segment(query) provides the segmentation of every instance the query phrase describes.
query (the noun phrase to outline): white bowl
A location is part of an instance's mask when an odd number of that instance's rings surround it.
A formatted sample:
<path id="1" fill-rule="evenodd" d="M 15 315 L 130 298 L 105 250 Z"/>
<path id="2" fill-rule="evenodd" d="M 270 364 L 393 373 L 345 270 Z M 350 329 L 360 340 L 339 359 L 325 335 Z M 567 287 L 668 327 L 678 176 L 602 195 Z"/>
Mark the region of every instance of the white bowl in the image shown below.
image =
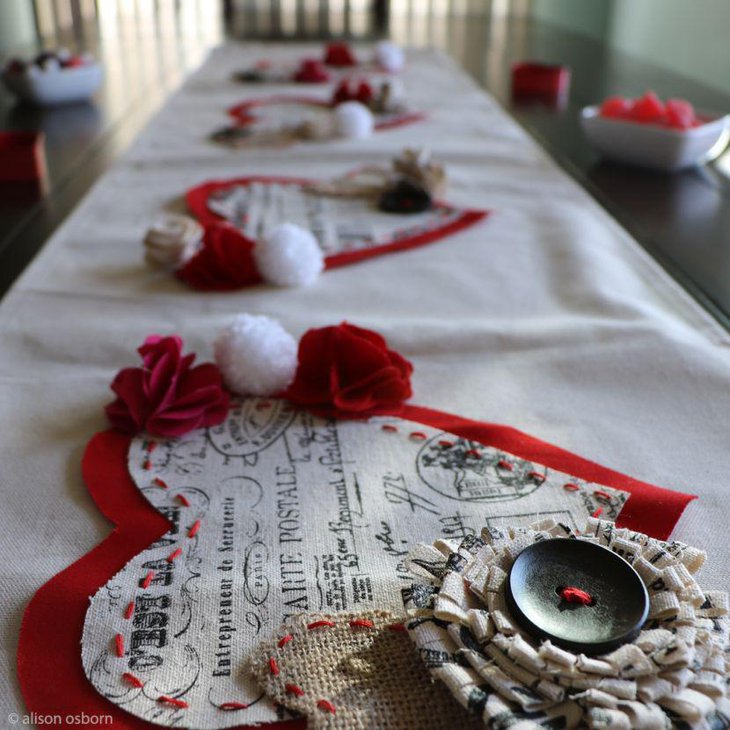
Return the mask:
<path id="1" fill-rule="evenodd" d="M 94 94 L 100 86 L 103 75 L 102 67 L 97 62 L 90 62 L 81 66 L 44 70 L 31 66 L 29 71 L 15 72 L 3 71 L 2 78 L 7 88 L 22 100 L 41 106 L 53 106 L 86 100 Z"/>
<path id="2" fill-rule="evenodd" d="M 710 119 L 700 126 L 684 130 L 680 130 L 627 120 L 602 117 L 598 106 L 587 106 L 581 112 L 581 121 L 584 132 L 591 144 L 608 159 L 667 172 L 671 172 L 702 163 L 715 146 L 724 146 L 730 134 L 728 130 L 728 116 L 698 112 L 699 117 Z"/>

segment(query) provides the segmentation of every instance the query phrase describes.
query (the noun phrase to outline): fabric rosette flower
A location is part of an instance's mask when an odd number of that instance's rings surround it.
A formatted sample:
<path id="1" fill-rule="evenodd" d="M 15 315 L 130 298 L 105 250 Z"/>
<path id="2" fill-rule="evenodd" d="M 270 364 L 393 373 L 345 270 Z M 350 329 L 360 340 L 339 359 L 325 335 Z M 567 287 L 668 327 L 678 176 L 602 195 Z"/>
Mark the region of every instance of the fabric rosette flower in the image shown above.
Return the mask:
<path id="1" fill-rule="evenodd" d="M 147 338 L 138 350 L 143 362 L 142 366 L 122 369 L 116 376 L 111 386 L 118 399 L 106 407 L 106 414 L 113 426 L 130 433 L 147 432 L 154 435 L 169 437 L 178 437 L 194 429 L 216 425 L 223 421 L 228 411 L 229 396 L 222 386 L 221 375 L 216 365 L 208 363 L 193 367 L 195 354 L 182 355 L 183 341 L 177 336 L 164 337 L 154 335 Z"/>
<path id="2" fill-rule="evenodd" d="M 728 699 L 728 594 L 702 591 L 693 576 L 705 560 L 705 553 L 678 542 L 664 542 L 593 518 L 582 533 L 548 519 L 528 527 L 484 528 L 481 537 L 469 536 L 460 543 L 441 540 L 432 546 L 420 545 L 409 557 L 410 570 L 423 580 L 404 592 L 409 634 L 433 676 L 444 682 L 463 706 L 482 718 L 486 726 L 526 728 L 562 727 L 619 728 L 704 728 L 727 727 L 730 710 Z M 555 540 L 570 543 L 559 547 L 563 554 L 580 547 L 578 542 L 588 542 L 610 549 L 610 560 L 623 560 L 636 571 L 638 585 L 646 588 L 648 616 L 625 642 L 605 653 L 586 653 L 560 645 L 527 628 L 511 608 L 509 572 L 522 553 L 537 544 Z M 578 634 L 581 623 L 573 610 L 590 611 L 593 598 L 585 589 L 557 589 L 555 599 L 567 603 L 558 607 L 567 628 Z M 566 605 L 576 599 L 580 605 Z"/>
<path id="3" fill-rule="evenodd" d="M 378 333 L 343 322 L 340 325 L 310 330 L 301 337 L 298 352 L 298 364 L 294 380 L 282 395 L 294 404 L 305 408 L 319 415 L 352 418 L 398 413 L 412 393 L 410 379 L 413 369 L 412 364 L 398 353 L 389 349 L 384 338 Z"/>

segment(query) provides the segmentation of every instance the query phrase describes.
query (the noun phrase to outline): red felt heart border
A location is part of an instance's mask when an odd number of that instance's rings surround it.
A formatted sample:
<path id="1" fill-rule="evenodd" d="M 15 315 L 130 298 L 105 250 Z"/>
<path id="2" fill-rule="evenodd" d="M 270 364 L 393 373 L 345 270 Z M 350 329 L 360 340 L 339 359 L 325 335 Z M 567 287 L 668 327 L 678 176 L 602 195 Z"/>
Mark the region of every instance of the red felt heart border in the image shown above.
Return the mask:
<path id="1" fill-rule="evenodd" d="M 229 108 L 226 113 L 237 122 L 237 126 L 248 126 L 259 119 L 253 111 L 258 108 L 280 104 L 299 104 L 324 109 L 332 109 L 332 102 L 317 97 L 304 95 L 284 95 L 278 94 L 265 97 L 260 97 L 244 101 Z M 376 131 L 383 131 L 408 125 L 426 119 L 427 115 L 423 112 L 404 112 L 379 121 L 376 118 L 374 127 Z"/>
<path id="2" fill-rule="evenodd" d="M 424 233 L 405 237 L 393 242 L 370 248 L 326 256 L 324 269 L 328 270 L 356 263 L 371 258 L 386 254 L 394 253 L 422 246 L 449 236 L 471 226 L 484 219 L 489 215 L 490 211 L 466 208 L 460 211 L 459 217 L 450 223 Z M 184 196 L 190 213 L 205 227 L 212 225 L 220 225 L 225 219 L 211 211 L 207 204 L 212 193 L 236 185 L 249 185 L 253 183 L 305 185 L 317 182 L 311 179 L 280 176 L 248 176 L 234 179 L 209 181 L 188 190 Z M 442 205 L 452 210 L 460 210 L 445 203 L 441 203 L 437 201 L 437 205 Z"/>
<path id="3" fill-rule="evenodd" d="M 111 715 L 114 728 L 134 730 L 160 728 L 126 712 L 98 694 L 85 676 L 81 661 L 80 642 L 89 599 L 134 556 L 169 530 L 168 521 L 146 501 L 131 479 L 127 467 L 127 455 L 131 437 L 113 429 L 95 434 L 85 449 L 82 466 L 83 478 L 97 507 L 116 527 L 102 543 L 49 581 L 37 591 L 25 611 L 20 633 L 17 666 L 20 683 L 28 711 L 41 715 L 61 715 L 61 727 L 78 727 L 73 718 L 82 715 Z M 662 539 L 667 538 L 688 503 L 694 496 L 657 487 L 599 465 L 509 427 L 476 421 L 418 406 L 407 406 L 398 415 L 403 418 L 501 449 L 585 480 L 631 492 L 616 524 Z M 284 730 L 304 730 L 305 720 L 290 720 L 275 726 Z"/>

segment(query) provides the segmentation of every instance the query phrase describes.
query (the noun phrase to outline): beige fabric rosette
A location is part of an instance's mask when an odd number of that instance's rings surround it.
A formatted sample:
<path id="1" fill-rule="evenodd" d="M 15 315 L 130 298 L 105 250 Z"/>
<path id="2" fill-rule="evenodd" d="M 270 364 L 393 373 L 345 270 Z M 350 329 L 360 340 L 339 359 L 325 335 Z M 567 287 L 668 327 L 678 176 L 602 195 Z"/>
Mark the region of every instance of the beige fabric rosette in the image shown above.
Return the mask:
<path id="1" fill-rule="evenodd" d="M 154 268 L 177 269 L 192 257 L 201 241 L 203 234 L 203 228 L 196 220 L 186 215 L 169 213 L 160 216 L 147 231 L 143 243 L 145 250 L 145 262 Z"/>
<path id="2" fill-rule="evenodd" d="M 692 576 L 704 562 L 705 553 L 677 542 L 662 542 L 593 518 L 582 534 L 548 519 L 525 528 L 484 529 L 480 538 L 470 536 L 458 544 L 441 540 L 415 549 L 408 560 L 411 571 L 426 580 L 405 591 L 409 633 L 433 676 L 444 682 L 463 706 L 480 715 L 485 724 L 523 728 L 556 727 L 627 728 L 728 727 L 728 598 L 726 593 L 703 591 Z M 648 619 L 635 640 L 609 653 L 591 657 L 565 650 L 547 640 L 539 641 L 519 627 L 511 617 L 505 595 L 505 584 L 511 565 L 526 546 L 550 538 L 570 538 L 604 545 L 632 564 L 646 586 L 650 602 Z"/>

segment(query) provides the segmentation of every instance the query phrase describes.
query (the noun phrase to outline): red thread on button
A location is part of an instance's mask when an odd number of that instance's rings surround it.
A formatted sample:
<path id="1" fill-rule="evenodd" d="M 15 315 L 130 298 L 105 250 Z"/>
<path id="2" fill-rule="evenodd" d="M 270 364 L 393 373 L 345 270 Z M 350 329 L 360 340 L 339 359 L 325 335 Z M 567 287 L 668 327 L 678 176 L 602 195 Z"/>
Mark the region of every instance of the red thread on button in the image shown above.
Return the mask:
<path id="1" fill-rule="evenodd" d="M 147 589 L 150 585 L 155 576 L 155 575 L 154 571 L 149 571 L 143 580 L 141 584 L 143 589 Z"/>
<path id="2" fill-rule="evenodd" d="M 579 486 L 571 482 L 564 484 L 563 487 L 566 490 L 571 491 L 575 491 L 579 490 Z"/>
<path id="3" fill-rule="evenodd" d="M 321 709 L 329 712 L 332 714 L 336 714 L 336 709 L 334 705 L 329 701 L 324 699 L 318 700 L 317 706 Z"/>
<path id="4" fill-rule="evenodd" d="M 300 697 L 305 694 L 303 689 L 297 685 L 293 684 L 285 684 L 285 690 L 288 694 L 292 694 L 298 697 Z"/>
<path id="5" fill-rule="evenodd" d="M 393 433 L 398 431 L 398 429 L 396 426 L 389 424 L 385 424 L 382 426 L 382 430 L 386 432 Z"/>
<path id="6" fill-rule="evenodd" d="M 167 558 L 167 562 L 171 563 L 182 554 L 183 551 L 182 548 L 178 548 L 172 552 Z"/>
<path id="7" fill-rule="evenodd" d="M 272 656 L 269 660 L 269 665 L 270 671 L 273 676 L 278 676 L 280 672 L 277 661 Z"/>
<path id="8" fill-rule="evenodd" d="M 122 674 L 123 679 L 134 686 L 138 688 L 143 688 L 144 684 L 139 678 L 132 674 L 127 672 Z"/>
<path id="9" fill-rule="evenodd" d="M 278 645 L 277 643 L 278 648 L 282 648 L 284 646 L 290 641 L 294 638 L 291 634 L 287 634 L 279 640 Z"/>
<path id="10" fill-rule="evenodd" d="M 156 700 L 160 703 L 168 704 L 179 708 L 186 709 L 189 707 L 188 703 L 184 700 L 164 695 L 162 695 Z"/>
<path id="11" fill-rule="evenodd" d="M 188 500 L 184 495 L 180 494 L 179 493 L 176 497 L 176 498 L 179 502 L 181 504 L 186 507 L 190 507 L 190 503 Z"/>
<path id="12" fill-rule="evenodd" d="M 507 461 L 503 459 L 502 459 L 498 461 L 497 466 L 501 469 L 507 470 L 508 471 L 512 471 L 513 469 L 512 465 Z"/>
<path id="13" fill-rule="evenodd" d="M 334 622 L 327 620 L 320 620 L 311 623 L 307 625 L 307 629 L 310 630 L 320 628 L 330 628 L 335 626 Z"/>
<path id="14" fill-rule="evenodd" d="M 124 618 L 129 620 L 132 616 L 134 611 L 134 602 L 130 601 L 127 606 L 124 613 Z"/>
<path id="15" fill-rule="evenodd" d="M 562 599 L 570 603 L 575 603 L 587 606 L 593 605 L 594 600 L 591 594 L 579 588 L 571 586 L 567 586 L 559 589 L 558 593 Z"/>
<path id="16" fill-rule="evenodd" d="M 125 652 L 124 641 L 124 637 L 119 632 L 115 636 L 115 642 L 116 656 L 120 658 L 124 656 Z"/>
<path id="17" fill-rule="evenodd" d="M 350 628 L 374 628 L 374 622 L 370 620 L 364 619 L 354 619 L 349 622 Z"/>
<path id="18" fill-rule="evenodd" d="M 168 485 L 165 481 L 158 477 L 153 478 L 153 483 L 157 486 L 163 489 L 168 489 Z"/>
<path id="19" fill-rule="evenodd" d="M 235 701 L 228 701 L 219 705 L 219 710 L 230 711 L 246 709 L 250 706 L 246 703 Z"/>
<path id="20" fill-rule="evenodd" d="M 191 538 L 195 537 L 195 536 L 199 530 L 201 525 L 201 522 L 198 518 L 191 527 L 188 532 L 188 537 Z"/>

